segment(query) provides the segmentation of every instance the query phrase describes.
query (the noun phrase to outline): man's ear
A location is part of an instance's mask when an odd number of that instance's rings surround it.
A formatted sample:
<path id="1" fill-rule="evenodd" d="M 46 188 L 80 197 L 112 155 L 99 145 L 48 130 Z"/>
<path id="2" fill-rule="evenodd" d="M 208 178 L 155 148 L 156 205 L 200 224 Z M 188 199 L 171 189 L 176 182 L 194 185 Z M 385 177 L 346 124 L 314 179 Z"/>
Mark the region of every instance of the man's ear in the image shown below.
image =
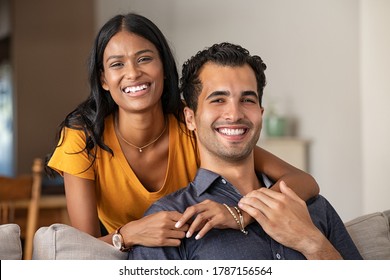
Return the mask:
<path id="1" fill-rule="evenodd" d="M 260 107 L 261 109 L 261 124 L 260 129 L 264 128 L 263 127 L 264 118 L 263 120 L 264 113 L 264 107 Z"/>
<path id="2" fill-rule="evenodd" d="M 188 107 L 186 106 L 184 109 L 184 113 L 186 124 L 188 129 L 192 131 L 196 130 L 195 117 L 194 111 Z"/>
<path id="3" fill-rule="evenodd" d="M 102 70 L 100 73 L 100 80 L 102 88 L 106 90 L 107 91 L 109 91 L 109 88 L 107 84 L 104 76 L 104 72 Z"/>

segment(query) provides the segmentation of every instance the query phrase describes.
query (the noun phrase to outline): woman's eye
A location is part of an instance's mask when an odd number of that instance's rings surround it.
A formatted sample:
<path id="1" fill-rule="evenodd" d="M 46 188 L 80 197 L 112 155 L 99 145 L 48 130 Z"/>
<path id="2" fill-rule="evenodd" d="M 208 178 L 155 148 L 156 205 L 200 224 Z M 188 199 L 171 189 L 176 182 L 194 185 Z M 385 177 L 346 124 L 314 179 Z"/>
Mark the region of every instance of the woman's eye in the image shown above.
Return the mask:
<path id="1" fill-rule="evenodd" d="M 123 66 L 123 63 L 119 62 L 114 62 L 116 63 L 113 63 L 109 66 L 112 68 L 117 68 Z"/>
<path id="2" fill-rule="evenodd" d="M 138 59 L 138 63 L 140 63 L 147 62 L 152 60 L 152 57 L 141 57 Z"/>

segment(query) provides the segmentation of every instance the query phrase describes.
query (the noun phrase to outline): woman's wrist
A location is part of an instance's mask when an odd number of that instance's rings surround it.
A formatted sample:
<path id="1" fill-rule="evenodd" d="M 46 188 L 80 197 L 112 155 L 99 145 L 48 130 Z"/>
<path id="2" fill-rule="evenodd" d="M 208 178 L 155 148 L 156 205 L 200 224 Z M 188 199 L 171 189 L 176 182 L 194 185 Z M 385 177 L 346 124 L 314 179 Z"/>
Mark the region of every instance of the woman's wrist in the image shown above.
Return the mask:
<path id="1" fill-rule="evenodd" d="M 242 213 L 243 219 L 243 226 L 246 227 L 252 223 L 253 221 L 254 223 L 254 218 L 244 211 L 240 209 Z"/>

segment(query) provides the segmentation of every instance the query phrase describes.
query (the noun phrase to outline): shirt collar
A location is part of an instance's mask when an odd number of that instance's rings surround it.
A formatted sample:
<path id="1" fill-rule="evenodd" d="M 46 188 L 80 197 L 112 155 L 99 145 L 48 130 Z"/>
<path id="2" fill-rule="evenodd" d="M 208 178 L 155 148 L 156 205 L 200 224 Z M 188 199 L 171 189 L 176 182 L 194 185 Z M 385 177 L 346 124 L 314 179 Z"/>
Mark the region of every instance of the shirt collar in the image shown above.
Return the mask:
<path id="1" fill-rule="evenodd" d="M 195 191 L 197 195 L 198 196 L 202 195 L 217 179 L 222 177 L 220 175 L 209 170 L 201 168 L 199 168 L 197 172 L 196 176 L 193 182 L 193 184 L 195 187 Z"/>
<path id="2" fill-rule="evenodd" d="M 195 190 L 197 196 L 199 196 L 203 194 L 217 179 L 222 179 L 224 178 L 220 175 L 212 171 L 206 169 L 200 168 L 199 168 L 193 182 L 193 186 Z M 257 176 L 259 179 L 262 185 L 268 188 L 272 186 L 273 182 L 267 177 L 264 174 L 256 172 Z"/>

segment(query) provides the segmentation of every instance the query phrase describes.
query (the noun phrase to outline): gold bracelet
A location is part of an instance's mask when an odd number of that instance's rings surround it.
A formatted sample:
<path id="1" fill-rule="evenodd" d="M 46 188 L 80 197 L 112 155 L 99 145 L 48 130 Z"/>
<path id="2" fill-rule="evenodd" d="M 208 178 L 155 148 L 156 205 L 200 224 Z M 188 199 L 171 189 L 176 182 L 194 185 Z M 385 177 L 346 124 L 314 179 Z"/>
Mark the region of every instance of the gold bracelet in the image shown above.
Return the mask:
<path id="1" fill-rule="evenodd" d="M 233 217 L 239 227 L 241 231 L 242 232 L 246 234 L 248 233 L 243 227 L 242 223 L 241 222 L 237 217 L 236 215 L 230 208 L 227 204 L 223 203 L 223 204 L 227 209 Z"/>
<path id="2" fill-rule="evenodd" d="M 244 221 L 242 213 L 238 207 L 234 206 L 234 208 L 237 212 L 239 216 L 240 220 L 240 226 L 241 232 L 245 233 L 243 234 L 248 234 L 248 233 L 247 229 L 246 231 L 244 225 Z"/>

